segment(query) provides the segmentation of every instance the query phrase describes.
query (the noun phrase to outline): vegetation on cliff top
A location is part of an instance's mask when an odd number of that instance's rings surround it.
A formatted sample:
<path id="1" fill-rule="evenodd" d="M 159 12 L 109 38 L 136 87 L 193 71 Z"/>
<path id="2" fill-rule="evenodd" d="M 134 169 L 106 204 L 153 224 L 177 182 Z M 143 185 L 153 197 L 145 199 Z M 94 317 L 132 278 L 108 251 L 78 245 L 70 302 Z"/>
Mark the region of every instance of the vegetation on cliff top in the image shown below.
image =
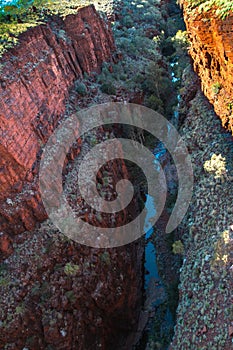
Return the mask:
<path id="1" fill-rule="evenodd" d="M 77 13 L 78 9 L 91 3 L 91 0 L 18 0 L 13 1 L 3 1 L 0 5 L 0 57 L 8 49 L 18 43 L 18 36 L 29 28 L 35 26 L 44 22 L 49 15 L 59 15 L 63 17 L 68 16 L 66 15 Z"/>
<path id="2" fill-rule="evenodd" d="M 202 11 L 206 12 L 212 9 L 215 11 L 216 15 L 223 19 L 224 19 L 229 15 L 232 10 L 233 12 L 233 2 L 230 0 L 188 0 L 188 4 L 189 3 L 191 8 L 195 8 L 198 7 L 199 12 L 203 12 Z"/>

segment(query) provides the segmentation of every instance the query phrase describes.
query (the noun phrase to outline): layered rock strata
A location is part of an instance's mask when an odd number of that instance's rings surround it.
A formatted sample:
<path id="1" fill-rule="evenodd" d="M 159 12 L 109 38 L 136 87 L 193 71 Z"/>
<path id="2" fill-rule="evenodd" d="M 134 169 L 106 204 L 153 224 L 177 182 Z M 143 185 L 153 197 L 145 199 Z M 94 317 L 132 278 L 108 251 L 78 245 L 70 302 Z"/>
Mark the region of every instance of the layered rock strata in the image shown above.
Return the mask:
<path id="1" fill-rule="evenodd" d="M 44 24 L 31 29 L 24 33 L 20 38 L 20 44 L 6 53 L 1 60 L 3 68 L 1 73 L 0 82 L 1 109 L 0 118 L 0 231 L 15 233 L 29 229 L 33 229 L 37 221 L 41 221 L 46 218 L 46 214 L 41 203 L 40 197 L 37 191 L 36 175 L 38 171 L 38 162 L 41 151 L 48 138 L 62 119 L 66 105 L 66 100 L 69 94 L 69 90 L 75 79 L 82 78 L 84 73 L 100 72 L 102 62 L 111 60 L 115 49 L 114 42 L 110 28 L 95 10 L 94 5 L 80 9 L 76 15 L 69 15 L 63 20 L 58 17 L 53 17 Z"/>
<path id="2" fill-rule="evenodd" d="M 190 2 L 186 0 L 181 0 L 180 2 L 183 9 L 184 17 L 190 41 L 190 52 L 193 62 L 194 69 L 200 78 L 202 90 L 214 107 L 216 113 L 220 118 L 224 127 L 228 130 L 233 133 L 233 45 L 232 41 L 233 29 L 233 14 L 231 13 L 224 19 L 219 18 L 215 13 L 216 9 L 214 8 L 208 11 L 199 11 L 198 8 L 191 8 Z"/>

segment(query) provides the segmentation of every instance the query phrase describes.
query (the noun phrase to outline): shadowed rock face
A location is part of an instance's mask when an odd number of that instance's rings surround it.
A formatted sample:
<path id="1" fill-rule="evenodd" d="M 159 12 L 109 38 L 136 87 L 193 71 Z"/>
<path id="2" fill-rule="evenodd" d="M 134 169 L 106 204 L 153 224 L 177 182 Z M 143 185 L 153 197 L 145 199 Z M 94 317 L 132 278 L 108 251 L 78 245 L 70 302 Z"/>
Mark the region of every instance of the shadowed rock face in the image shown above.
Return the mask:
<path id="1" fill-rule="evenodd" d="M 27 240 L 23 244 L 18 243 L 17 248 L 4 265 L 6 269 L 5 273 L 1 272 L 0 329 L 0 349 L 6 346 L 10 349 L 16 350 L 25 348 L 32 349 L 72 349 L 89 350 L 101 348 L 105 350 L 112 349 L 130 349 L 124 346 L 127 335 L 136 330 L 141 304 L 141 278 L 142 244 L 138 242 L 121 248 L 108 250 L 99 250 L 64 241 L 58 237 L 58 233 L 48 226 L 44 225 L 39 229 L 27 236 Z"/>
<path id="2" fill-rule="evenodd" d="M 215 111 L 220 118 L 224 127 L 233 133 L 233 108 L 232 104 L 233 86 L 233 70 L 232 66 L 233 60 L 233 45 L 232 41 L 233 27 L 233 16 L 231 13 L 224 21 L 217 17 L 213 11 L 199 13 L 197 8 L 190 13 L 188 6 L 187 1 L 183 0 L 181 2 L 183 8 L 185 21 L 191 44 L 190 47 L 190 54 L 193 60 L 194 69 L 201 79 L 202 90 L 214 107 Z"/>
<path id="3" fill-rule="evenodd" d="M 0 231 L 17 232 L 33 228 L 36 221 L 40 221 L 46 218 L 35 183 L 35 175 L 38 170 L 38 156 L 41 151 L 41 147 L 47 140 L 61 119 L 65 109 L 65 101 L 68 96 L 68 91 L 75 79 L 82 78 L 84 73 L 99 72 L 103 61 L 111 60 L 115 48 L 111 30 L 98 14 L 93 5 L 80 10 L 76 15 L 67 16 L 65 20 L 55 17 L 45 25 L 41 25 L 29 30 L 21 36 L 20 44 L 5 54 L 1 60 L 4 66 L 0 79 L 0 94 L 1 98 L 0 123 Z"/>
<path id="4" fill-rule="evenodd" d="M 1 296 L 0 305 L 0 348 L 4 348 L 16 350 L 25 348 L 47 350 L 77 349 L 81 350 L 104 349 L 124 349 L 128 333 L 134 338 L 140 311 L 142 294 L 142 269 L 143 241 L 141 240 L 117 249 L 95 249 L 80 245 L 63 237 L 48 219 L 35 229 L 36 223 L 44 221 L 47 217 L 38 192 L 38 171 L 41 149 L 63 117 L 65 110 L 65 103 L 69 96 L 69 89 L 77 78 L 82 78 L 84 73 L 100 72 L 102 62 L 111 60 L 115 47 L 111 31 L 92 6 L 82 9 L 75 15 L 68 16 L 65 20 L 55 17 L 46 24 L 33 28 L 21 36 L 20 45 L 6 53 L 2 59 L 5 64 L 0 81 L 0 94 L 1 98 L 0 121 L 0 281 Z M 111 168 L 114 178 L 127 176 L 127 169 L 122 161 Z M 79 154 L 83 145 L 80 141 L 67 157 L 65 166 Z M 124 210 L 120 224 L 124 224 L 128 215 Z"/>

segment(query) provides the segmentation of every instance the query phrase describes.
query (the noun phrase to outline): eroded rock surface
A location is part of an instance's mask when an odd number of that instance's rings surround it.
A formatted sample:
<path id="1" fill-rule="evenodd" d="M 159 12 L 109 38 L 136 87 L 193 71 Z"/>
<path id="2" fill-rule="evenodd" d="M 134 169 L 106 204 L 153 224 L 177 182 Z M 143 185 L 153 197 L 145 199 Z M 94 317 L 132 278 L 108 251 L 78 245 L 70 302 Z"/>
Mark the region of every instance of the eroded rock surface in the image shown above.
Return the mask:
<path id="1" fill-rule="evenodd" d="M 216 114 L 221 118 L 222 124 L 225 128 L 233 133 L 233 98 L 232 100 L 233 92 L 233 45 L 232 41 L 233 27 L 233 15 L 231 14 L 223 20 L 218 17 L 215 13 L 215 9 L 207 11 L 198 11 L 198 8 L 191 9 L 190 1 L 182 0 L 180 2 L 183 8 L 185 21 L 190 41 L 190 54 L 193 60 L 194 71 L 199 75 L 201 82 L 202 90 L 214 107 Z"/>
<path id="2" fill-rule="evenodd" d="M 4 231 L 17 233 L 26 229 L 32 229 L 37 221 L 43 221 L 47 216 L 41 204 L 40 197 L 37 192 L 36 175 L 38 171 L 38 158 L 44 145 L 55 128 L 62 119 L 65 109 L 65 102 L 69 94 L 69 89 L 76 78 L 82 78 L 84 73 L 99 72 L 103 61 L 110 61 L 115 50 L 114 42 L 110 27 L 99 15 L 93 6 L 80 9 L 77 15 L 69 15 L 63 20 L 57 17 L 49 20 L 46 24 L 30 29 L 21 36 L 20 44 L 5 54 L 2 58 L 3 68 L 0 79 L 1 110 L 0 115 L 0 183 L 1 190 L 0 197 L 0 231 Z"/>

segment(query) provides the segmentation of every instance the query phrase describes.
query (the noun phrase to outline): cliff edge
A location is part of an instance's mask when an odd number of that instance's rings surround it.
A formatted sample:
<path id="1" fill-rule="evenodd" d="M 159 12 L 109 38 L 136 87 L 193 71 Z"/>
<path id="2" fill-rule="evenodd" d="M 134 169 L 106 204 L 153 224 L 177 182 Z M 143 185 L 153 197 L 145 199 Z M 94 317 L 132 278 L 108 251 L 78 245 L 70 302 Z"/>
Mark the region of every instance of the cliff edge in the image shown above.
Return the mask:
<path id="1" fill-rule="evenodd" d="M 213 6 L 207 11 L 202 10 L 198 7 L 191 6 L 191 1 L 183 0 L 179 0 L 183 10 L 184 18 L 186 24 L 190 42 L 190 54 L 192 58 L 194 70 L 200 78 L 202 90 L 213 106 L 217 115 L 221 118 L 222 124 L 226 129 L 233 133 L 233 44 L 232 40 L 233 30 L 233 15 L 231 11 L 225 19 L 221 19 L 216 13 L 216 8 Z"/>

